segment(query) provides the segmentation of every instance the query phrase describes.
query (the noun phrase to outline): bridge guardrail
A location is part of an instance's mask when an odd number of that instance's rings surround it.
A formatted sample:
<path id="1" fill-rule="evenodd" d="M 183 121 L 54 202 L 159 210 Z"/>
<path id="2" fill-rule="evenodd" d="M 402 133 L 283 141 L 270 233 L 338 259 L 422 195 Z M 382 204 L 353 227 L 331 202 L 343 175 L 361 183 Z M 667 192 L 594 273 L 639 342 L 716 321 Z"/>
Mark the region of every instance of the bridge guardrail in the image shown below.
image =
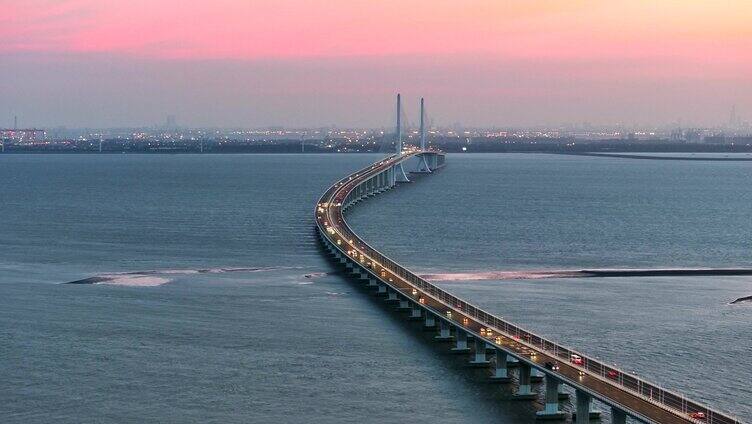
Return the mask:
<path id="1" fill-rule="evenodd" d="M 357 236 L 346 221 L 341 219 L 348 233 L 342 236 L 348 240 L 357 240 L 360 245 L 359 249 L 365 250 L 371 260 L 442 303 L 449 308 L 465 314 L 507 336 L 530 347 L 542 350 L 551 355 L 569 362 L 572 355 L 579 355 L 583 361 L 582 368 L 600 377 L 605 381 L 652 403 L 679 414 L 700 424 L 743 424 L 738 419 L 686 398 L 685 396 L 663 388 L 622 370 L 603 363 L 580 352 L 561 345 L 495 316 L 457 297 L 430 283 L 382 254 Z M 363 177 L 363 181 L 349 187 L 345 196 L 350 195 L 354 189 L 360 185 L 369 177 L 377 174 L 372 165 L 340 180 L 328 189 L 319 200 L 319 204 L 330 203 L 331 198 L 350 183 L 355 175 Z M 690 413 L 701 412 L 707 416 L 704 420 L 689 418 Z M 321 233 L 328 238 L 332 238 L 324 229 L 314 213 L 314 218 Z M 390 161 L 396 158 L 396 154 L 385 159 Z M 412 152 L 409 156 L 417 154 Z"/>

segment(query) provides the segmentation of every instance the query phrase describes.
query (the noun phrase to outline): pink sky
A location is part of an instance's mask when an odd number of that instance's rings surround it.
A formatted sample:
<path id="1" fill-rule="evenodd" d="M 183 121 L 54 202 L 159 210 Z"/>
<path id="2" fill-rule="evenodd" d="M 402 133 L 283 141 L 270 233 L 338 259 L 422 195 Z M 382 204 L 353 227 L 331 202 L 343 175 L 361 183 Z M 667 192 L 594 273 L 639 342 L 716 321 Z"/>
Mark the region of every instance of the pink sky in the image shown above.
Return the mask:
<path id="1" fill-rule="evenodd" d="M 711 124 L 725 119 L 732 104 L 752 117 L 752 2 L 746 0 L 708 1 L 625 0 L 593 1 L 500 1 L 222 0 L 195 2 L 168 0 L 5 0 L 0 11 L 0 60 L 10 65 L 0 72 L 0 91 L 14 112 L 41 124 L 94 125 L 98 119 L 103 125 L 130 124 L 175 112 L 187 125 L 231 125 L 300 124 L 381 125 L 389 112 L 388 98 L 397 90 L 427 97 L 439 122 L 460 121 L 475 125 L 532 125 L 572 121 L 611 122 L 664 122 L 681 119 Z M 207 102 L 228 104 L 216 113 L 200 109 Z M 66 102 L 80 103 L 87 116 L 78 117 Z M 121 95 L 125 105 L 106 105 L 111 96 Z M 359 118 L 351 108 L 368 105 Z M 267 111 L 258 96 L 265 96 L 269 106 Z M 137 97 L 127 88 L 136 84 Z M 232 95 L 249 98 L 245 104 Z M 56 97 L 51 105 L 44 95 Z"/>

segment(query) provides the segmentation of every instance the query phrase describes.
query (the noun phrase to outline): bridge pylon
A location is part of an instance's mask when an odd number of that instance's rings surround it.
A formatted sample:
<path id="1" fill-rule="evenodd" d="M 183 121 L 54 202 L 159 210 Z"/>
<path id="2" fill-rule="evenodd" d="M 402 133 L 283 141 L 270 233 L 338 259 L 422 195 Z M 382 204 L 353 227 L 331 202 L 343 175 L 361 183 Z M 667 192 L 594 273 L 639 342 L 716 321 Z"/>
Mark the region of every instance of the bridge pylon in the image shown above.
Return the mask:
<path id="1" fill-rule="evenodd" d="M 401 115 L 401 96 L 398 92 L 397 97 L 396 129 L 395 138 L 396 136 L 396 151 L 397 155 L 402 155 L 402 138 Z M 401 162 L 394 166 L 394 182 L 410 182 L 404 169 Z"/>
<path id="2" fill-rule="evenodd" d="M 420 149 L 424 151 L 426 150 L 426 140 L 425 117 L 424 98 L 420 98 Z M 419 161 L 415 172 L 424 173 L 431 173 L 432 171 L 429 165 L 427 160 L 426 155 L 419 155 L 418 158 Z"/>

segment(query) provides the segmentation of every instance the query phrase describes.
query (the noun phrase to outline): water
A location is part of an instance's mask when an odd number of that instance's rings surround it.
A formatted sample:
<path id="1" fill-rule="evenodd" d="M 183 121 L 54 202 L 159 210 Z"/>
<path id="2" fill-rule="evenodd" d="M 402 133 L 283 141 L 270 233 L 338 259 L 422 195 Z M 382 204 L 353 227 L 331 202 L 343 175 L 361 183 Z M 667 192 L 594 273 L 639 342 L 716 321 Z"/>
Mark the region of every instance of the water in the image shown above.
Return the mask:
<path id="1" fill-rule="evenodd" d="M 530 422 L 535 405 L 508 401 L 509 389 L 481 384 L 482 379 L 416 329 L 338 275 L 305 276 L 333 270 L 318 250 L 312 231 L 312 206 L 331 181 L 379 158 L 371 155 L 9 155 L 0 157 L 0 214 L 4 218 L 0 242 L 0 412 L 1 422 L 401 422 Z M 443 272 L 600 267 L 694 266 L 750 266 L 752 170 L 748 163 L 673 162 L 538 155 L 451 155 L 445 170 L 387 193 L 354 209 L 349 219 L 365 239 L 417 271 Z M 735 297 L 752 294 L 752 282 L 746 277 L 566 279 L 440 283 L 468 299 L 554 339 L 635 370 L 647 377 L 744 416 L 752 416 L 751 369 L 745 362 L 752 347 L 751 306 L 726 304 Z M 161 275 L 170 282 L 156 287 L 57 284 L 98 274 L 173 269 Z M 196 273 L 191 269 L 260 268 L 252 272 Z"/>

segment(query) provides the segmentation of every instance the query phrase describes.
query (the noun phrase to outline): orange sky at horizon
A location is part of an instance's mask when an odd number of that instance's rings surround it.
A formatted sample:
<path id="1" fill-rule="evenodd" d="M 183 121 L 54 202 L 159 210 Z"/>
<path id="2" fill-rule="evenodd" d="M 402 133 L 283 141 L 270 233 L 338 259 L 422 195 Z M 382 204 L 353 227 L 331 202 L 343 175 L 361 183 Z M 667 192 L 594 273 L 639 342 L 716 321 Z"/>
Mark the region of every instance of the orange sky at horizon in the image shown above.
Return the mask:
<path id="1" fill-rule="evenodd" d="M 504 1 L 498 0 L 388 0 L 380 1 L 346 0 L 311 1 L 299 0 L 215 0 L 211 2 L 189 2 L 176 0 L 8 0 L 0 11 L 0 58 L 22 70 L 10 76 L 34 84 L 21 73 L 29 64 L 55 63 L 70 66 L 111 66 L 115 63 L 203 63 L 246 64 L 255 81 L 243 83 L 254 89 L 246 93 L 316 94 L 316 92 L 364 94 L 392 92 L 400 87 L 419 88 L 426 96 L 446 94 L 446 115 L 452 114 L 450 96 L 473 94 L 475 103 L 497 94 L 551 100 L 551 119 L 569 119 L 567 101 L 610 102 L 615 90 L 626 99 L 608 111 L 608 118 L 642 113 L 634 104 L 660 87 L 654 104 L 667 105 L 689 98 L 698 103 L 709 102 L 717 115 L 734 103 L 752 108 L 748 95 L 752 90 L 752 1 L 746 0 L 611 0 L 607 1 L 577 0 Z M 213 83 L 208 67 L 203 74 L 182 76 L 187 88 Z M 140 79 L 166 80 L 173 71 L 161 70 L 142 75 Z M 267 69 L 266 63 L 282 69 L 299 67 L 288 75 Z M 115 77 L 105 85 L 107 90 L 119 91 Z M 50 90 L 56 88 L 51 81 L 60 75 L 44 78 Z M 701 111 L 695 106 L 687 115 L 701 117 Z M 14 94 L 25 103 L 20 87 Z M 605 111 L 604 107 L 593 107 L 593 113 Z M 584 106 L 579 115 L 589 115 Z M 677 109 L 670 116 L 682 115 Z"/>

